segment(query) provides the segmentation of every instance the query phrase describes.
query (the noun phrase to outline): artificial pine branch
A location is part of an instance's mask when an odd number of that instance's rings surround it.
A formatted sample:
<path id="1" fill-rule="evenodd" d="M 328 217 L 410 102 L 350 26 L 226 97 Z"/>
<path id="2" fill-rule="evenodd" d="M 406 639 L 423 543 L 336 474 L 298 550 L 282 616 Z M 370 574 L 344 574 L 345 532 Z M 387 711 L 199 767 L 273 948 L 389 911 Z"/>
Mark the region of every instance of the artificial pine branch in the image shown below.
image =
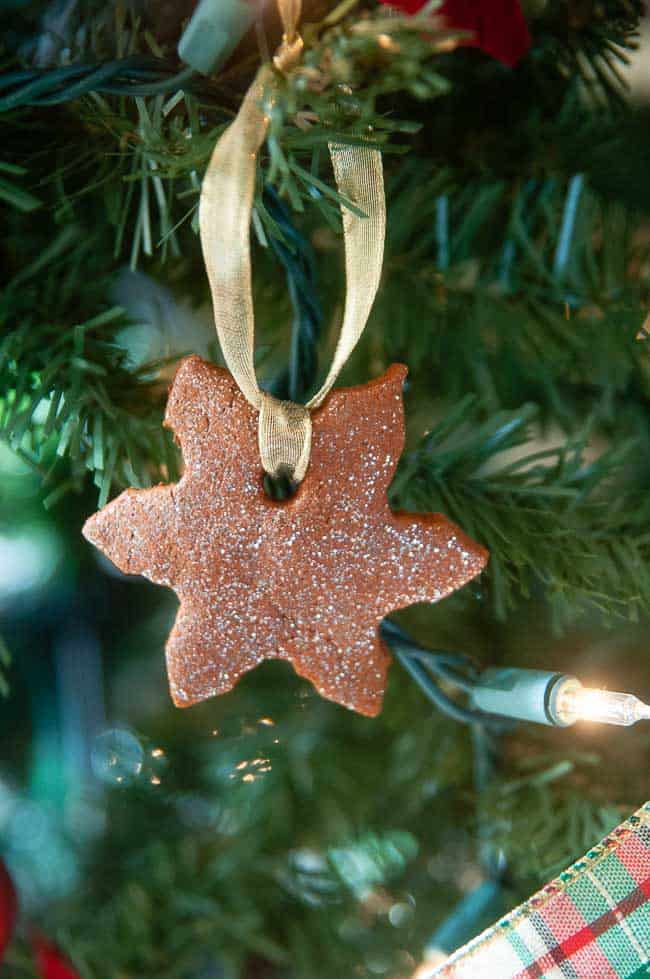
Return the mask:
<path id="1" fill-rule="evenodd" d="M 615 63 L 634 40 L 637 0 L 604 0 L 568 26 L 566 4 L 552 2 L 534 26 L 536 45 L 528 61 L 513 73 L 473 52 L 439 53 L 414 25 L 387 22 L 388 48 L 376 42 L 386 14 L 360 2 L 339 25 L 320 24 L 308 36 L 305 70 L 283 85 L 260 170 L 255 264 L 261 365 L 268 381 L 282 374 L 292 309 L 268 239 L 285 247 L 291 238 L 261 197 L 266 179 L 292 212 L 297 233 L 314 241 L 326 326 L 319 345 L 309 302 L 302 337 L 305 374 L 336 331 L 341 290 L 338 202 L 323 152 L 328 139 L 354 140 L 371 132 L 385 151 L 390 215 L 384 283 L 363 344 L 344 380 L 359 381 L 399 357 L 412 367 L 407 398 L 409 445 L 392 491 L 395 504 L 443 509 L 493 550 L 485 592 L 500 611 L 509 611 L 541 583 L 558 616 L 596 605 L 611 614 L 648 612 L 648 353 L 636 336 L 647 300 L 646 177 L 636 146 L 643 121 L 621 103 Z M 522 737 L 524 762 L 502 757 L 500 775 L 476 798 L 466 732 L 438 717 L 398 669 L 393 670 L 386 711 L 373 725 L 312 700 L 305 704 L 298 681 L 277 664 L 246 679 L 234 698 L 198 709 L 181 729 L 170 713 L 146 724 L 172 763 L 157 770 L 148 756 L 138 785 L 109 790 L 106 836 L 75 870 L 83 883 L 57 913 L 43 913 L 41 926 L 60 939 L 84 975 L 185 978 L 211 971 L 228 977 L 320 979 L 372 967 L 373 974 L 412 974 L 415 954 L 457 895 L 458 864 L 478 872 L 467 843 L 477 826 L 507 858 L 509 874 L 521 898 L 619 821 L 618 804 L 633 805 L 637 773 L 622 787 L 616 756 L 570 754 L 555 730 L 548 753 L 530 760 L 531 729 Z M 174 450 L 160 428 L 166 385 L 129 366 L 118 334 L 127 319 L 107 298 L 117 269 L 130 261 L 203 303 L 207 297 L 194 221 L 202 173 L 218 134 L 232 116 L 255 66 L 254 58 L 190 92 L 138 100 L 95 93 L 52 108 L 20 108 L 4 116 L 6 165 L 0 171 L 0 197 L 8 228 L 3 257 L 9 271 L 0 296 L 0 421 L 3 437 L 42 473 L 50 503 L 91 476 L 103 497 L 124 485 L 173 478 Z M 422 641 L 447 614 L 450 648 L 480 650 L 491 663 L 507 647 L 510 661 L 525 662 L 527 642 L 517 644 L 515 615 L 501 632 L 475 602 L 473 615 L 455 615 L 453 601 L 426 612 Z M 104 4 L 84 4 L 88 44 L 72 60 L 174 55 L 172 49 L 152 52 L 145 25 L 110 21 Z M 115 664 L 163 642 L 155 622 L 114 621 L 114 608 L 101 640 Z M 6 967 L 12 979 L 32 975 L 27 956 L 14 946 Z M 417 916 L 398 928 L 389 921 L 390 908 L 408 903 L 417 895 Z M 267 757 L 272 767 L 253 782 L 243 783 L 240 764 Z M 298 248 L 286 260 L 305 271 Z M 533 444 L 551 432 L 554 449 Z"/>
<path id="2" fill-rule="evenodd" d="M 486 542 L 491 554 L 486 585 L 498 616 L 504 617 L 522 595 L 529 596 L 531 587 L 540 581 L 561 622 L 589 603 L 609 614 L 618 613 L 634 618 L 650 611 L 650 536 L 647 531 L 650 512 L 643 491 L 625 480 L 625 468 L 642 446 L 634 438 L 601 452 L 596 459 L 586 460 L 588 432 L 553 449 L 529 450 L 514 456 L 501 454 L 531 444 L 530 424 L 537 413 L 531 405 L 517 412 L 498 412 L 482 424 L 475 400 L 467 398 L 426 436 L 421 446 L 403 460 L 392 490 L 395 503 L 408 509 L 440 510 L 463 522 L 463 527 Z"/>
<path id="3" fill-rule="evenodd" d="M 388 150 L 411 150 L 421 159 L 391 163 L 388 155 L 390 219 L 385 282 L 366 341 L 381 364 L 400 355 L 410 361 L 415 385 L 429 364 L 439 373 L 438 392 L 451 403 L 465 393 L 454 379 L 469 376 L 484 405 L 477 415 L 490 427 L 502 409 L 519 410 L 502 367 L 504 357 L 536 393 L 541 418 L 571 432 L 586 420 L 599 400 L 597 423 L 606 431 L 621 391 L 629 391 L 627 429 L 637 431 L 646 412 L 647 379 L 642 349 L 632 339 L 640 324 L 643 283 L 627 270 L 644 259 L 634 236 L 639 221 L 620 204 L 606 202 L 584 182 L 563 174 L 551 133 L 566 134 L 586 107 L 575 94 L 568 57 L 607 58 L 632 43 L 638 9 L 617 1 L 600 8 L 597 19 L 573 24 L 568 43 L 560 28 L 562 6 L 551 8 L 537 26 L 539 41 L 529 67 L 507 77 L 497 65 L 457 52 L 451 58 L 438 51 L 450 36 L 436 28 L 425 34 L 418 19 L 386 18 L 384 10 L 359 13 L 311 27 L 303 66 L 280 87 L 261 172 L 298 212 L 306 231 L 323 221 L 338 230 L 338 199 L 323 164 L 328 139 L 353 140 L 369 133 Z M 115 261 L 152 262 L 175 269 L 179 284 L 203 299 L 207 292 L 194 275 L 200 255 L 194 229 L 201 173 L 236 100 L 207 81 L 205 100 L 189 93 L 132 100 L 92 94 L 55 108 L 10 113 L 7 124 L 22 164 L 27 160 L 23 196 L 8 195 L 17 210 L 42 202 L 33 233 L 14 210 L 7 257 L 15 272 L 3 295 L 5 331 L 2 424 L 4 436 L 48 476 L 50 501 L 57 499 L 58 485 L 77 486 L 89 469 L 104 500 L 112 486 L 146 482 L 172 472 L 176 460 L 167 439 L 159 434 L 163 390 L 149 381 L 150 371 L 130 372 L 114 336 L 125 320 L 107 304 L 108 284 Z M 480 152 L 460 166 L 451 151 L 449 123 L 458 105 L 448 77 L 462 94 L 482 85 L 500 85 L 523 118 L 538 93 L 544 125 L 527 127 L 517 174 L 499 170 L 486 125 L 470 128 Z M 448 500 L 461 524 L 469 526 L 488 499 L 498 515 L 494 544 L 505 590 L 496 594 L 500 609 L 513 599 L 513 577 L 533 565 L 535 528 L 543 530 L 546 493 L 537 484 L 532 509 L 512 506 L 513 481 L 500 486 L 475 473 L 472 493 L 460 489 Z M 113 26 L 116 52 L 148 51 L 145 24 L 122 22 Z M 567 594 L 598 594 L 585 576 L 552 560 L 545 569 Z M 595 515 L 589 526 L 605 535 L 600 556 L 615 577 L 618 563 L 605 542 L 626 524 L 601 525 Z M 282 244 L 282 232 L 263 204 L 259 181 L 258 231 Z M 419 119 L 418 99 L 432 112 L 443 143 L 433 146 Z M 508 560 L 501 568 L 499 538 L 514 535 L 519 543 Z M 389 110 L 396 95 L 414 111 L 401 123 Z M 323 274 L 323 292 L 331 309 L 340 285 Z M 307 336 L 302 361 L 314 363 L 316 332 Z M 562 486 L 556 463 L 545 472 L 546 484 Z M 287 309 L 280 288 L 269 290 L 277 309 Z M 558 118 L 555 96 L 564 90 L 564 109 Z M 286 328 L 275 325 L 268 338 L 286 337 Z M 436 461 L 419 456 L 424 476 Z M 58 453 L 72 468 L 51 467 Z M 502 161 L 513 151 L 506 138 L 500 151 Z M 455 370 L 443 373 L 438 366 L 452 358 Z M 600 481 L 605 486 L 610 470 L 603 460 Z M 51 239 L 52 214 L 62 229 Z M 438 166 L 443 149 L 451 163 Z M 50 120 L 65 134 L 59 141 Z M 266 255 L 256 268 L 270 268 Z"/>

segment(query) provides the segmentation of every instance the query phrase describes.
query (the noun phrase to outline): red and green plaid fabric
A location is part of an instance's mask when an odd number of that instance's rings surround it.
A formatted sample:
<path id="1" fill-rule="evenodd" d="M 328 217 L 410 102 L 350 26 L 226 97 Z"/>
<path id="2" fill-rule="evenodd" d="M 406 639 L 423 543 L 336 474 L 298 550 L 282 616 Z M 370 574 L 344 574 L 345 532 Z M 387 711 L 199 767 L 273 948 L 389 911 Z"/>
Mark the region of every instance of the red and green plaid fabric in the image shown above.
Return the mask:
<path id="1" fill-rule="evenodd" d="M 534 896 L 451 956 L 444 964 L 429 974 L 437 979 L 641 979 L 650 976 L 650 802 L 616 829 L 597 846 Z"/>

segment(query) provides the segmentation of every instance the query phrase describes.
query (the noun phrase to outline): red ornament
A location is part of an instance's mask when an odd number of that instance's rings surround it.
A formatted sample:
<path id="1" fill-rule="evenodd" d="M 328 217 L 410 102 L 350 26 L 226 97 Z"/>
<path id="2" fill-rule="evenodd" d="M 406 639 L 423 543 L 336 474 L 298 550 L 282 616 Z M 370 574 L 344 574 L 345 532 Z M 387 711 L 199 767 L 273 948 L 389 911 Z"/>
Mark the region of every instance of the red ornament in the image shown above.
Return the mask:
<path id="1" fill-rule="evenodd" d="M 37 931 L 33 931 L 31 937 L 32 950 L 35 958 L 38 975 L 43 979 L 80 979 L 79 975 L 62 955 L 56 946 Z M 3 861 L 0 858 L 0 965 L 3 960 L 5 950 L 13 934 L 18 910 L 18 899 L 14 885 Z"/>
<path id="2" fill-rule="evenodd" d="M 14 929 L 18 906 L 17 895 L 12 881 L 3 861 L 0 859 L 0 963 L 2 960 L 4 951 L 10 940 Z"/>
<path id="3" fill-rule="evenodd" d="M 32 934 L 32 947 L 39 976 L 43 979 L 80 979 L 78 972 L 74 969 L 62 954 L 56 945 L 37 932 Z"/>
<path id="4" fill-rule="evenodd" d="M 447 0 L 434 12 L 443 18 L 447 27 L 471 32 L 473 36 L 463 41 L 463 45 L 477 47 L 506 65 L 513 66 L 527 53 L 532 43 L 527 24 L 518 0 Z M 410 15 L 417 13 L 424 7 L 427 0 L 378 0 Z"/>

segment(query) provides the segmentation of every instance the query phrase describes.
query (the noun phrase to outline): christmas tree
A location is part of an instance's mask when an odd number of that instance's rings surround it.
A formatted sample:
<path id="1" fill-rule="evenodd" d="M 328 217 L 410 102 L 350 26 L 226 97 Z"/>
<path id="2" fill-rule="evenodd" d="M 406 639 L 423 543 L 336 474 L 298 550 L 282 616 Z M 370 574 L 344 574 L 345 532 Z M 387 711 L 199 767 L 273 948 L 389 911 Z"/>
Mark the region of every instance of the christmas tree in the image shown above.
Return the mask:
<path id="1" fill-rule="evenodd" d="M 0 206 L 4 215 L 0 392 L 0 674 L 3 736 L 0 757 L 0 931 L 0 960 L 11 979 L 331 979 L 337 975 L 410 979 L 433 948 L 448 954 L 587 851 L 646 800 L 649 727 L 643 704 L 597 692 L 620 691 L 650 699 L 645 639 L 650 609 L 650 377 L 645 323 L 648 283 L 647 107 L 630 97 L 624 76 L 643 12 L 638 0 L 588 2 L 308 0 L 203 0 L 196 4 L 9 1 L 2 10 Z M 285 589 L 273 630 L 291 619 L 290 653 L 260 648 L 265 629 L 218 582 L 201 614 L 167 658 L 174 701 L 205 701 L 180 712 L 169 698 L 163 651 L 180 605 L 166 584 L 199 552 L 205 492 L 223 515 L 194 584 L 212 576 L 215 547 L 239 554 L 244 584 L 266 603 L 272 578 Z M 205 411 L 204 451 L 214 452 L 214 417 L 240 405 L 229 423 L 233 457 L 257 458 L 247 419 L 311 403 L 297 415 L 313 434 L 299 468 L 265 465 L 263 519 L 246 501 L 235 465 L 206 476 L 187 431 Z M 362 457 L 388 438 L 388 502 L 380 515 L 399 545 L 365 554 L 351 517 L 337 517 L 346 545 L 310 564 L 308 599 L 284 518 L 310 496 L 310 529 L 331 519 L 330 496 L 374 500 L 375 480 Z M 256 323 L 253 400 L 213 364 L 232 368 L 223 321 L 240 306 L 219 306 L 225 270 L 251 277 Z M 175 488 L 184 468 L 199 480 L 191 505 L 199 530 L 149 515 L 147 525 L 114 521 L 115 503 L 90 520 L 88 536 L 123 569 L 119 571 L 81 536 L 85 521 L 125 489 L 129 521 L 141 501 L 164 498 L 175 515 L 185 505 Z M 330 369 L 355 273 L 374 302 L 328 399 L 313 396 Z M 387 596 L 381 634 L 358 646 L 359 688 L 332 666 L 375 600 L 374 588 Z M 209 691 L 183 693 L 200 643 L 207 657 L 253 657 Z M 250 257 L 224 245 L 246 158 L 250 164 Z M 247 103 L 259 117 L 259 151 L 232 162 L 228 140 Z M 411 576 L 430 574 L 429 588 L 400 585 L 433 524 L 446 540 L 439 566 L 431 550 Z M 343 171 L 369 162 L 382 168 L 363 207 Z M 382 226 L 386 197 L 384 263 L 374 231 L 353 271 L 354 233 Z M 255 584 L 241 555 L 252 548 L 269 555 Z M 397 408 L 403 382 L 406 443 L 400 459 Z M 232 171 L 206 210 L 208 167 L 217 180 Z M 336 441 L 326 412 L 349 419 Z M 330 609 L 338 634 L 313 624 Z M 333 447 L 325 467 L 321 446 L 330 432 Z"/>

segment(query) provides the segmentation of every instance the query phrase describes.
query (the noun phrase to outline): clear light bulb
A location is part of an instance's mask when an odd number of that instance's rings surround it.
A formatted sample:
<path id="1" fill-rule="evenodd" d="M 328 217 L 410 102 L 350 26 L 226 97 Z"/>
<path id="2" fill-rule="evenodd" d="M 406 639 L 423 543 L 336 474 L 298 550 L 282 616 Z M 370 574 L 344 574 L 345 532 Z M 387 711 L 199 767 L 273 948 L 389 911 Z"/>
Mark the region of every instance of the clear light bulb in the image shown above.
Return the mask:
<path id="1" fill-rule="evenodd" d="M 628 726 L 645 719 L 650 720 L 650 705 L 645 704 L 634 695 L 620 692 L 586 688 L 576 679 L 571 677 L 562 683 L 556 695 L 553 711 L 559 723 L 568 725 L 580 720 L 585 720 L 624 726 Z"/>

